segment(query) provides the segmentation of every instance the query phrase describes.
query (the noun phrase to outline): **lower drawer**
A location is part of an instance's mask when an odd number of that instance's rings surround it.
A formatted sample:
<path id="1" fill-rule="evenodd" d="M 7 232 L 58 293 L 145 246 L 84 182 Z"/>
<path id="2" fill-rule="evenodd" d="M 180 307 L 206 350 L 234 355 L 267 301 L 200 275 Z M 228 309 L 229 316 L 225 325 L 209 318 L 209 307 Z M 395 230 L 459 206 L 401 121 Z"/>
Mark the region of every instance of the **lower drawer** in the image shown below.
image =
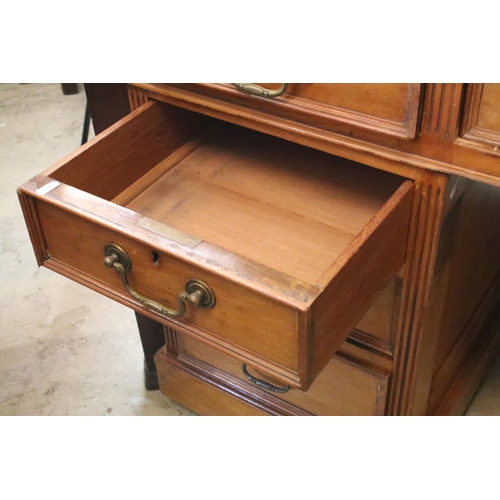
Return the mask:
<path id="1" fill-rule="evenodd" d="M 168 356 L 162 349 L 155 357 L 161 393 L 182 405 L 201 415 L 222 416 L 253 416 L 266 415 L 267 413 L 255 406 L 221 389 L 214 384 L 207 383 L 200 378 L 168 361 Z"/>
<path id="2" fill-rule="evenodd" d="M 249 405 L 261 412 L 272 414 L 288 414 L 292 415 L 309 414 L 326 416 L 331 415 L 384 415 L 389 375 L 360 365 L 339 354 L 333 357 L 321 374 L 306 392 L 291 388 L 285 393 L 277 393 L 259 387 L 245 377 L 242 371 L 242 364 L 237 360 L 187 336 L 182 336 L 179 356 L 168 355 L 163 348 L 155 358 L 160 381 L 160 389 L 164 395 L 197 412 L 206 415 L 220 414 L 221 407 L 230 415 L 236 408 L 247 416 Z M 279 388 L 284 385 L 267 377 L 248 365 L 247 373 Z M 183 386 L 176 385 L 175 379 L 185 380 Z"/>

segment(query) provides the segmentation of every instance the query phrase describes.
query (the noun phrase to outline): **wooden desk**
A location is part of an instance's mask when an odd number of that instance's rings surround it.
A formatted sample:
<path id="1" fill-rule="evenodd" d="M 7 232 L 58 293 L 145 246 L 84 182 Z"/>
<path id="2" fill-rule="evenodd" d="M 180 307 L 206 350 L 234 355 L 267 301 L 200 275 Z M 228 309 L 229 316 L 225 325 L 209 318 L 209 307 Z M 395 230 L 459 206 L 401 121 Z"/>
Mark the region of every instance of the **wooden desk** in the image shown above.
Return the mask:
<path id="1" fill-rule="evenodd" d="M 496 252 L 500 231 L 495 216 L 500 206 L 500 99 L 500 84 L 401 84 L 379 85 L 290 84 L 277 98 L 251 95 L 257 87 L 226 84 L 156 84 L 112 85 L 90 84 L 85 86 L 96 133 L 150 101 L 164 104 L 167 128 L 189 122 L 196 126 L 204 120 L 255 131 L 332 155 L 338 164 L 352 165 L 353 177 L 367 167 L 373 167 L 374 183 L 384 171 L 412 184 L 409 224 L 394 233 L 405 235 L 406 247 L 401 269 L 388 271 L 387 279 L 376 278 L 373 271 L 357 285 L 357 292 L 343 305 L 345 315 L 336 312 L 324 333 L 319 333 L 320 320 L 311 322 L 300 337 L 298 369 L 276 349 L 262 350 L 260 344 L 251 344 L 235 330 L 218 340 L 217 333 L 174 318 L 167 318 L 110 290 L 103 292 L 135 308 L 145 351 L 148 386 L 154 386 L 154 351 L 162 393 L 201 414 L 462 414 L 499 347 L 500 260 Z M 46 221 L 42 221 L 42 238 L 35 222 L 29 223 L 39 262 L 83 283 L 83 277 L 54 262 L 52 253 L 44 250 L 47 245 L 59 250 Z M 365 311 L 352 326 L 346 339 L 331 358 L 332 339 L 344 316 L 355 318 L 359 308 Z M 31 185 L 20 191 L 28 221 L 45 215 Z M 64 165 L 49 175 L 74 187 L 82 184 Z M 378 255 L 392 256 L 391 245 L 383 249 L 381 240 L 358 264 L 369 262 Z M 332 292 L 330 312 L 350 288 L 342 284 L 342 295 Z M 368 281 L 377 291 L 376 297 L 368 299 Z M 291 349 L 289 341 L 276 341 L 284 351 Z M 313 209 L 323 202 L 315 195 L 310 199 Z M 354 203 L 347 219 L 356 215 L 360 204 Z M 258 342 L 274 341 L 272 330 Z M 274 151 L 283 143 L 270 138 Z M 315 160 L 309 172 L 319 175 Z M 364 173 L 361 190 L 370 185 Z M 262 174 L 269 182 L 272 166 Z M 348 279 L 355 283 L 357 273 L 351 272 Z M 384 268 L 382 258 L 372 269 Z M 279 85 L 268 85 L 271 90 L 280 90 Z M 286 384 L 293 388 L 280 393 Z"/>

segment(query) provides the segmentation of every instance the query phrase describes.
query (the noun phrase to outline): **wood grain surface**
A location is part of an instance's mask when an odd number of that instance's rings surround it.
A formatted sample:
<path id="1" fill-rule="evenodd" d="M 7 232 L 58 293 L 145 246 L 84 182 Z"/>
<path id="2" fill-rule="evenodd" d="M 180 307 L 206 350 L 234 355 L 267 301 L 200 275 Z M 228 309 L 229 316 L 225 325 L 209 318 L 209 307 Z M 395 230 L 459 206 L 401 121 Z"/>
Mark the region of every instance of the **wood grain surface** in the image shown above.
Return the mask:
<path id="1" fill-rule="evenodd" d="M 377 213 L 402 182 L 400 178 L 337 159 L 331 156 L 240 128 L 227 128 L 216 134 L 127 205 L 136 212 L 187 232 L 216 245 L 312 284 L 316 284 L 332 264 Z"/>
<path id="2" fill-rule="evenodd" d="M 500 269 L 494 252 L 498 246 L 497 189 L 478 184 L 459 188 L 451 199 L 459 175 L 500 187 L 500 129 L 499 84 L 430 83 L 377 85 L 290 84 L 285 94 L 272 101 L 245 94 L 229 84 L 132 84 L 127 87 L 130 106 L 135 111 L 19 189 L 19 197 L 38 262 L 166 325 L 167 349 L 156 356 L 167 366 L 162 390 L 177 396 L 180 402 L 202 413 L 301 415 L 313 413 L 414 415 L 462 413 L 500 344 L 497 337 Z M 185 319 L 168 319 L 144 308 L 124 291 L 116 273 L 102 266 L 102 247 L 111 240 L 123 244 L 133 257 L 130 283 L 143 294 L 172 307 L 187 277 L 198 276 L 213 285 L 218 304 L 212 311 L 189 310 Z M 292 390 L 289 401 L 253 387 L 232 369 L 244 361 L 262 377 L 308 391 Z M 202 237 L 194 249 L 138 225 L 143 215 Z M 54 179 L 62 184 L 45 194 L 38 191 Z M 347 368 L 330 368 L 335 351 Z M 116 108 L 123 109 L 125 86 L 121 85 Z"/>
<path id="3" fill-rule="evenodd" d="M 381 134 L 402 138 L 406 140 L 415 137 L 421 94 L 421 84 L 409 84 L 403 83 L 379 84 L 290 83 L 282 95 L 275 98 L 262 98 L 251 95 L 231 84 L 186 84 L 178 85 L 179 88 L 190 90 L 219 100 L 242 105 L 248 108 L 286 118 L 292 118 L 298 122 L 328 129 L 341 131 L 348 134 L 359 129 L 364 129 Z M 278 88 L 279 84 L 267 84 L 256 84 L 269 89 Z"/>
<path id="4" fill-rule="evenodd" d="M 411 140 L 386 133 L 378 123 L 375 127 L 363 127 L 340 120 L 335 126 L 326 126 L 319 116 L 307 122 L 300 110 L 287 109 L 287 115 L 283 116 L 276 112 L 277 102 L 271 109 L 265 99 L 242 95 L 238 89 L 230 90 L 239 96 L 230 100 L 221 98 L 221 88 L 213 85 L 195 86 L 188 84 L 133 84 L 146 92 L 149 97 L 245 126 L 381 169 L 414 179 L 418 177 L 418 169 L 422 169 L 465 177 L 494 185 L 500 186 L 500 151 L 497 146 L 499 136 L 494 130 L 491 136 L 471 137 L 463 130 L 468 130 L 467 109 L 463 104 L 470 92 L 475 93 L 474 84 L 449 83 L 445 84 L 425 83 L 417 99 L 408 97 L 417 110 L 417 116 L 415 137 Z M 497 100 L 486 104 L 483 112 L 485 116 L 498 114 Z M 227 95 L 229 87 L 225 86 L 223 94 Z"/>
<path id="5" fill-rule="evenodd" d="M 312 414 L 325 416 L 332 415 L 383 415 L 385 410 L 385 399 L 388 379 L 387 375 L 359 365 L 340 355 L 333 358 L 312 385 L 306 392 L 292 389 L 285 394 L 269 393 L 270 395 L 288 402 Z M 240 362 L 185 335 L 183 340 L 182 363 L 183 356 L 190 356 L 200 360 L 232 376 L 244 381 L 252 387 L 252 383 L 245 378 L 242 371 Z M 278 386 L 280 382 L 272 379 L 249 365 L 248 370 L 252 375 Z M 265 390 L 253 387 L 258 393 Z"/>

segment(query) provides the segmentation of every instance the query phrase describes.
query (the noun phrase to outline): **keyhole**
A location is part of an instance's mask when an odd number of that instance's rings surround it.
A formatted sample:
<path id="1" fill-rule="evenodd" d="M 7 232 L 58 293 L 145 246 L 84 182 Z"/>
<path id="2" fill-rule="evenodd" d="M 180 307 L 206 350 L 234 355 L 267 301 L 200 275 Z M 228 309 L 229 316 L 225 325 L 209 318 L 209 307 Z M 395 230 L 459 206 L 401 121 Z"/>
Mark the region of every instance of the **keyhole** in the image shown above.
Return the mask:
<path id="1" fill-rule="evenodd" d="M 152 251 L 151 253 L 152 257 L 152 261 L 154 265 L 158 267 L 159 265 L 159 255 L 156 251 Z"/>

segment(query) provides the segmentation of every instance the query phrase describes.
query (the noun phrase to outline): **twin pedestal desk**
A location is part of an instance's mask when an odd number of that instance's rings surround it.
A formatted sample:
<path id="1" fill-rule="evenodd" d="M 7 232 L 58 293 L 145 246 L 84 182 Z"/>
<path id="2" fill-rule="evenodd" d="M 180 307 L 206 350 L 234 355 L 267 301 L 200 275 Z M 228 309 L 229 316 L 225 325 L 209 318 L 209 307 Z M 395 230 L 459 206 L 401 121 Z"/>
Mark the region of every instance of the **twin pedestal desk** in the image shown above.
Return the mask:
<path id="1" fill-rule="evenodd" d="M 19 196 L 38 263 L 134 309 L 144 347 L 147 386 L 202 415 L 390 415 L 463 414 L 500 345 L 500 223 L 500 84 L 88 84 L 86 90 L 97 137 L 19 188 Z"/>

